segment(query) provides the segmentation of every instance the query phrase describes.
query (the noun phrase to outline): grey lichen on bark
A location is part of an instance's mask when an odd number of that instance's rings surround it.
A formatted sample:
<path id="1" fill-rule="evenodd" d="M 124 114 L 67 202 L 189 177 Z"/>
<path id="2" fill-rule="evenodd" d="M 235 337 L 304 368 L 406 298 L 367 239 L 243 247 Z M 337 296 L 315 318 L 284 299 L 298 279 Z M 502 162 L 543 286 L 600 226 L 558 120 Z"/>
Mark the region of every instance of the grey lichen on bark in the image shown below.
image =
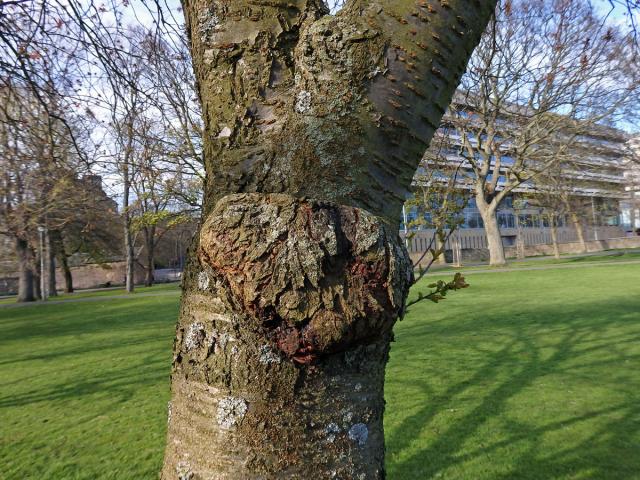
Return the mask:
<path id="1" fill-rule="evenodd" d="M 412 276 L 411 263 L 397 232 L 399 213 L 414 172 L 495 3 L 469 0 L 416 1 L 351 1 L 336 15 L 329 15 L 322 0 L 184 0 L 184 5 L 205 121 L 205 162 L 207 173 L 204 222 L 192 248 L 190 262 L 183 280 L 183 295 L 174 351 L 171 410 L 162 478 L 221 479 L 384 479 L 383 396 L 384 374 L 394 323 L 402 314 Z"/>
<path id="2" fill-rule="evenodd" d="M 362 209 L 279 194 L 232 194 L 221 199 L 202 226 L 198 244 L 198 266 L 188 278 L 175 351 L 170 436 L 179 446 L 168 445 L 164 476 L 171 479 L 170 472 L 187 463 L 198 478 L 301 478 L 311 456 L 316 456 L 314 465 L 331 478 L 357 478 L 356 474 L 375 479 L 382 475 L 382 382 L 391 328 L 403 309 L 411 275 L 409 259 L 394 230 Z M 243 472 L 241 476 L 223 477 L 229 446 L 242 451 L 248 463 L 228 463 L 229 472 Z M 215 451 L 220 458 L 203 455 L 188 463 L 194 449 L 210 451 L 212 438 L 221 440 Z M 211 436 L 203 446 L 192 445 L 206 429 Z M 328 455 L 324 442 L 340 455 Z M 199 416 L 201 409 L 209 411 L 203 420 Z"/>

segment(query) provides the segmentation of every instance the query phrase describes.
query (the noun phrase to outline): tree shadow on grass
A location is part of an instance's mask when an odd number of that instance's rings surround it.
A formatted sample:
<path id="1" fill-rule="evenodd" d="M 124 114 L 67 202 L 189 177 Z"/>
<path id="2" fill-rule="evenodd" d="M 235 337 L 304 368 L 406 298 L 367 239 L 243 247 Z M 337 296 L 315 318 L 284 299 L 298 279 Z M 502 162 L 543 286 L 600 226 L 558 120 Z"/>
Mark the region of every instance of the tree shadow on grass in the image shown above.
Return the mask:
<path id="1" fill-rule="evenodd" d="M 63 400 L 79 399 L 84 396 L 100 395 L 108 399 L 112 403 L 121 403 L 126 401 L 134 395 L 138 390 L 146 385 L 156 385 L 165 383 L 168 377 L 169 369 L 169 358 L 159 358 L 156 353 L 140 358 L 136 364 L 123 365 L 119 370 L 107 369 L 102 374 L 83 377 L 81 373 L 60 383 L 52 383 L 19 393 L 12 392 L 6 395 L 0 395 L 0 408 L 19 407 L 38 402 L 53 402 Z M 23 380 L 28 383 L 28 378 Z"/>
<path id="2" fill-rule="evenodd" d="M 172 332 L 177 313 L 166 307 L 159 315 L 157 305 L 152 310 L 147 302 L 114 302 L 94 311 L 78 305 L 53 305 L 23 313 L 16 318 L 3 319 L 0 323 L 10 323 L 11 327 L 3 331 L 3 340 L 0 349 L 0 368 L 6 373 L 0 377 L 0 408 L 25 406 L 32 403 L 70 400 L 84 396 L 105 396 L 117 403 L 125 402 L 139 388 L 149 384 L 160 384 L 166 381 L 169 372 Z"/>
<path id="3" fill-rule="evenodd" d="M 446 477 L 450 469 L 465 463 L 499 454 L 499 450 L 518 444 L 516 458 L 510 461 L 517 466 L 503 477 L 498 474 L 489 477 L 501 480 L 522 479 L 570 478 L 582 471 L 580 478 L 607 479 L 612 478 L 640 478 L 629 475 L 635 470 L 636 475 L 640 468 L 640 447 L 635 459 L 629 458 L 625 465 L 618 465 L 609 457 L 631 454 L 631 448 L 640 433 L 640 403 L 637 397 L 598 409 L 575 413 L 573 417 L 534 426 L 520 422 L 512 422 L 498 439 L 487 438 L 478 448 L 469 450 L 469 444 L 485 424 L 493 419 L 509 422 L 503 416 L 508 409 L 508 402 L 545 376 L 557 374 L 574 377 L 581 370 L 580 358 L 585 369 L 609 367 L 634 368 L 628 360 L 638 360 L 638 355 L 629 355 L 621 345 L 638 345 L 640 333 L 637 328 L 625 333 L 608 334 L 611 327 L 629 325 L 629 312 L 638 312 L 639 303 L 637 299 L 617 300 L 614 305 L 598 302 L 583 304 L 564 313 L 559 324 L 557 309 L 540 310 L 532 314 L 527 311 L 528 322 L 522 324 L 510 318 L 495 317 L 475 328 L 488 327 L 510 338 L 498 351 L 481 353 L 485 360 L 465 380 L 452 384 L 441 394 L 435 393 L 426 380 L 418 385 L 415 380 L 408 379 L 412 388 L 421 387 L 425 404 L 391 431 L 387 438 L 392 456 L 399 458 L 404 450 L 411 453 L 389 467 L 392 479 L 468 478 L 464 477 Z M 445 407 L 473 391 L 477 392 L 487 383 L 495 386 L 478 394 L 479 402 L 461 417 L 452 419 L 431 441 L 421 448 L 415 448 L 416 439 Z M 589 438 L 553 452 L 541 452 L 542 436 L 559 431 L 577 423 L 611 416 L 618 417 L 595 429 Z M 554 323 L 556 343 L 551 344 L 536 338 L 536 330 L 540 325 L 547 326 Z M 446 338 L 468 334 L 474 326 L 472 322 L 456 322 L 457 332 L 446 329 Z M 424 322 L 422 335 L 433 336 L 429 323 Z M 593 353 L 606 354 L 608 358 L 589 358 Z M 411 336 L 419 335 L 415 324 L 411 329 Z M 600 338 L 602 343 L 591 345 L 594 338 Z"/>
<path id="4" fill-rule="evenodd" d="M 0 345 L 7 345 L 16 341 L 21 343 L 38 338 L 52 338 L 70 335 L 96 334 L 103 332 L 135 330 L 166 325 L 164 318 L 177 319 L 178 303 L 176 298 L 152 297 L 142 297 L 129 300 L 105 300 L 105 303 L 92 303 L 88 304 L 78 303 L 43 305 L 9 311 L 0 311 L 0 326 L 2 333 Z M 163 305 L 168 306 L 163 310 Z"/>

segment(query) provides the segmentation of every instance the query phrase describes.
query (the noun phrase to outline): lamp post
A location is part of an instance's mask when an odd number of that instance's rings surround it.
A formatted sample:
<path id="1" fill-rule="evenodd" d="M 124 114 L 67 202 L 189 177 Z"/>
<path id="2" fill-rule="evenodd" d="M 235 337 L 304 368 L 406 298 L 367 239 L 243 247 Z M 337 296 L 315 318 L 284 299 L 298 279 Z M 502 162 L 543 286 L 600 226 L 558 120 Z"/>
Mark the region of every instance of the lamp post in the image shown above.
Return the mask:
<path id="1" fill-rule="evenodd" d="M 41 296 L 43 301 L 47 301 L 47 283 L 45 277 L 45 269 L 44 246 L 44 241 L 45 235 L 47 231 L 46 227 L 38 226 L 39 238 L 40 262 L 40 282 Z"/>

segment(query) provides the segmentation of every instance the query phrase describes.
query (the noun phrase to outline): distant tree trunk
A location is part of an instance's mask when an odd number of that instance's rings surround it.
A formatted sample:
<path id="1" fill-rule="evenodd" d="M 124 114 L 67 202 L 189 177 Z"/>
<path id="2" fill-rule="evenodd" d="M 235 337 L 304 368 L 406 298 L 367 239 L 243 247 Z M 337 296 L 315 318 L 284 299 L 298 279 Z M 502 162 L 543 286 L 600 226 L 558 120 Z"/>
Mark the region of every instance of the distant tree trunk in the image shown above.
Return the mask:
<path id="1" fill-rule="evenodd" d="M 570 214 L 571 221 L 573 225 L 577 235 L 580 246 L 580 252 L 585 254 L 588 250 L 585 239 L 583 226 L 581 221 L 579 217 L 573 210 Z"/>
<path id="2" fill-rule="evenodd" d="M 556 259 L 560 259 L 560 252 L 558 243 L 557 226 L 557 215 L 549 215 L 551 231 L 552 246 L 553 245 L 554 256 Z"/>
<path id="3" fill-rule="evenodd" d="M 73 293 L 74 290 L 72 273 L 68 263 L 68 259 L 65 253 L 61 252 L 59 256 L 59 259 L 64 278 L 65 285 L 64 290 L 65 293 Z"/>
<path id="4" fill-rule="evenodd" d="M 55 254 L 52 242 L 51 236 L 51 232 L 47 231 L 45 234 L 45 263 L 47 271 L 48 295 L 50 297 L 57 296 L 56 273 L 56 269 Z"/>
<path id="5" fill-rule="evenodd" d="M 145 251 L 146 255 L 145 276 L 145 286 L 148 287 L 152 286 L 154 283 L 155 252 L 155 229 L 153 227 L 149 229 L 145 229 Z"/>
<path id="6" fill-rule="evenodd" d="M 29 251 L 30 259 L 32 259 L 33 283 L 33 287 L 36 298 L 42 300 L 43 298 L 42 286 L 41 273 L 41 267 L 40 256 L 35 253 L 33 249 L 29 246 Z"/>
<path id="7" fill-rule="evenodd" d="M 35 300 L 33 265 L 33 260 L 30 255 L 31 253 L 27 241 L 18 237 L 16 240 L 16 254 L 18 262 L 19 274 L 18 293 L 17 302 L 30 302 Z"/>
<path id="8" fill-rule="evenodd" d="M 129 174 L 128 157 L 123 164 L 123 214 L 125 261 L 125 284 L 126 292 L 131 293 L 134 291 L 135 277 L 135 256 L 131 224 L 131 217 L 129 209 L 130 205 L 129 200 L 131 184 Z"/>
<path id="9" fill-rule="evenodd" d="M 497 205 L 492 204 L 488 204 L 484 198 L 483 194 L 476 194 L 476 201 L 477 207 L 484 224 L 485 233 L 487 237 L 487 241 L 490 258 L 490 265 L 495 266 L 502 266 L 506 264 L 505 253 L 497 217 Z"/>
<path id="10" fill-rule="evenodd" d="M 50 232 L 54 255 L 58 260 L 63 274 L 64 282 L 64 293 L 73 293 L 73 279 L 71 270 L 68 263 L 68 259 L 62 235 L 59 230 L 54 230 Z"/>
<path id="11" fill-rule="evenodd" d="M 163 479 L 356 479 L 379 480 L 384 478 L 383 398 L 384 370 L 395 320 L 402 314 L 412 275 L 411 263 L 398 233 L 400 213 L 414 174 L 496 2 L 472 0 L 377 2 L 353 0 L 336 16 L 329 15 L 322 0 L 242 1 L 183 1 L 206 127 L 204 151 L 207 174 L 203 225 L 194 241 L 184 278 L 182 303 L 174 349 L 172 391 Z"/>

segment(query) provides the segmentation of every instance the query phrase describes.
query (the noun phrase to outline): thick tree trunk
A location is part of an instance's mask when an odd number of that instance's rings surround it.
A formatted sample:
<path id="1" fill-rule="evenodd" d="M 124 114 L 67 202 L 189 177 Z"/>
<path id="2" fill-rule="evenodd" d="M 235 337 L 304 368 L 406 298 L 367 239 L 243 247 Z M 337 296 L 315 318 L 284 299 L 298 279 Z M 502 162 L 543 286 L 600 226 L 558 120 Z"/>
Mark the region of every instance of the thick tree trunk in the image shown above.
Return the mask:
<path id="1" fill-rule="evenodd" d="M 129 226 L 125 226 L 125 284 L 126 292 L 131 293 L 134 291 L 135 283 L 135 257 L 133 241 L 130 229 L 129 219 L 124 222 Z"/>
<path id="2" fill-rule="evenodd" d="M 413 175 L 496 2 L 465 0 L 375 3 L 362 0 L 349 1 L 338 16 L 329 16 L 321 0 L 262 1 L 248 0 L 221 3 L 209 0 L 183 1 L 205 121 L 205 221 L 193 245 L 183 284 L 184 291 L 175 344 L 168 435 L 162 479 L 384 479 L 383 380 L 392 326 L 402 311 L 412 274 L 411 265 L 398 234 L 400 212 Z"/>
<path id="3" fill-rule="evenodd" d="M 585 254 L 588 250 L 585 239 L 583 227 L 582 223 L 579 217 L 575 212 L 571 212 L 570 215 L 571 221 L 573 225 L 577 235 L 580 246 L 580 252 Z"/>
<path id="4" fill-rule="evenodd" d="M 504 248 L 497 218 L 496 208 L 492 208 L 491 206 L 483 207 L 478 202 L 478 209 L 483 220 L 485 232 L 487 237 L 487 241 L 490 258 L 490 265 L 495 266 L 502 266 L 506 264 Z"/>
<path id="5" fill-rule="evenodd" d="M 33 261 L 27 241 L 19 238 L 16 241 L 16 254 L 18 262 L 19 273 L 18 292 L 17 302 L 30 302 L 35 300 L 33 265 Z"/>
<path id="6" fill-rule="evenodd" d="M 284 194 L 240 194 L 223 197 L 202 228 L 196 251 L 199 256 L 188 269 L 175 351 L 169 437 L 162 478 L 189 478 L 189 472 L 198 473 L 198 478 L 256 479 L 261 478 L 306 478 L 312 470 L 314 478 L 383 478 L 384 466 L 382 421 L 384 371 L 392 327 L 402 310 L 411 275 L 410 262 L 395 228 L 360 209 L 298 199 Z"/>

